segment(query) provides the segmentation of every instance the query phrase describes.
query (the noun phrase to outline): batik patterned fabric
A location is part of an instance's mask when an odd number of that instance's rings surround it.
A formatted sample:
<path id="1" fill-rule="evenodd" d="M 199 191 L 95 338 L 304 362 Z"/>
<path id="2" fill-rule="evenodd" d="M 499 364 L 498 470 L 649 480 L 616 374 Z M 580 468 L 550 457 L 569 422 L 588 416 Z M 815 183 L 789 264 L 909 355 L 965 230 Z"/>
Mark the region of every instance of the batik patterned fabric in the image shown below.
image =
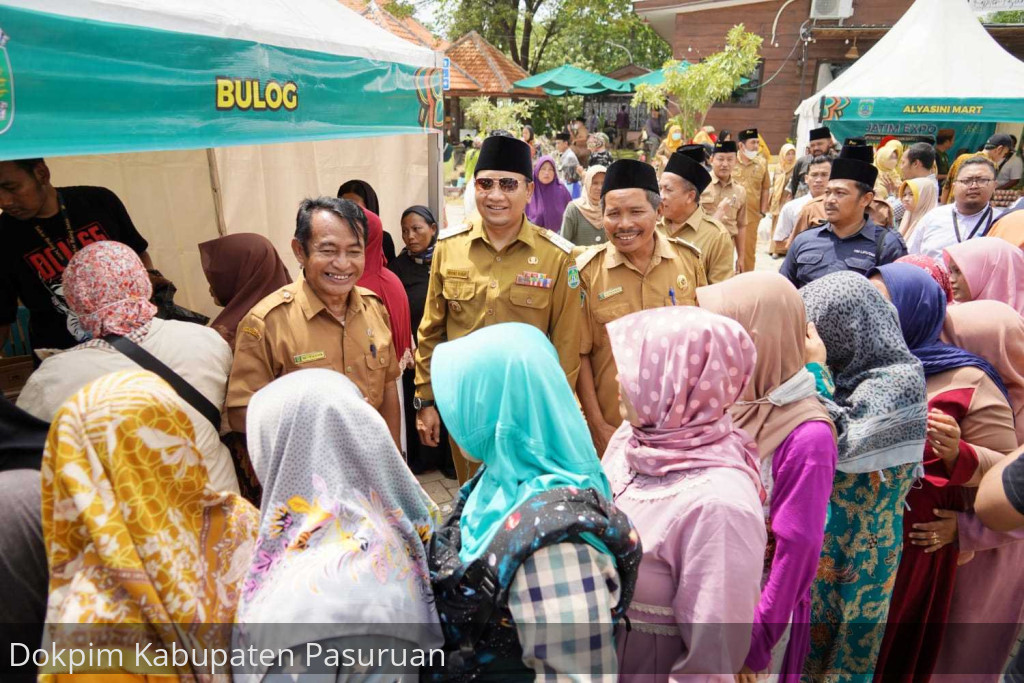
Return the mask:
<path id="1" fill-rule="evenodd" d="M 55 632 L 55 624 L 145 624 L 136 630 L 90 630 L 87 637 L 95 646 L 124 648 L 134 654 L 136 643 L 153 643 L 153 648 L 230 647 L 230 631 L 214 626 L 233 622 L 240 588 L 256 539 L 258 512 L 237 495 L 212 490 L 195 441 L 194 427 L 172 387 L 152 373 L 122 371 L 96 380 L 75 394 L 56 415 L 48 437 L 41 474 L 43 528 L 50 574 L 47 620 L 54 638 L 70 635 L 65 626 Z M 184 677 L 195 673 L 187 665 L 172 672 Z M 126 668 L 135 657 L 124 656 Z"/>
<path id="2" fill-rule="evenodd" d="M 83 327 L 95 338 L 111 334 L 126 335 L 149 323 L 158 310 L 149 300 L 153 293 L 151 281 L 138 255 L 129 246 L 113 241 L 103 241 L 89 245 L 77 253 L 68 265 L 63 277 L 64 292 L 69 307 L 78 317 Z"/>
<path id="3" fill-rule="evenodd" d="M 356 635 L 386 635 L 428 648 L 442 642 L 427 571 L 425 546 L 440 519 L 438 510 L 406 466 L 381 415 L 367 403 L 351 380 L 333 371 L 312 368 L 285 375 L 254 394 L 247 416 L 250 455 L 258 478 L 264 484 L 259 535 L 254 560 L 245 578 L 235 637 L 236 647 L 289 648 L 310 641 Z M 319 625 L 307 628 L 281 628 L 281 624 Z M 261 670 L 246 672 L 259 681 Z"/>

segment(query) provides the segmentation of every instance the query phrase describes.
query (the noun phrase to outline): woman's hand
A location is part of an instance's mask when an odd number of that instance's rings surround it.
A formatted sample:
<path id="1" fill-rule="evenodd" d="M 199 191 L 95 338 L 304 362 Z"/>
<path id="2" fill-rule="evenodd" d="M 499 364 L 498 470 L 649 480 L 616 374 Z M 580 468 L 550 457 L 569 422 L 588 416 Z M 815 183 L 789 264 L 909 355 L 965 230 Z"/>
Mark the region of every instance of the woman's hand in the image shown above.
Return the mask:
<path id="1" fill-rule="evenodd" d="M 815 326 L 812 322 L 808 322 L 807 325 L 805 345 L 805 364 L 814 363 L 818 363 L 824 366 L 827 362 L 827 350 L 825 344 L 818 334 Z"/>
<path id="2" fill-rule="evenodd" d="M 959 454 L 959 448 L 961 433 L 959 426 L 955 418 L 937 410 L 930 410 L 927 419 L 927 441 L 934 453 L 950 467 L 955 464 Z"/>
<path id="3" fill-rule="evenodd" d="M 757 683 L 758 676 L 748 666 L 744 665 L 739 673 L 735 674 L 735 683 Z"/>
<path id="4" fill-rule="evenodd" d="M 913 524 L 914 531 L 909 534 L 912 544 L 925 548 L 924 553 L 933 553 L 945 546 L 956 542 L 958 530 L 957 511 L 934 509 L 933 513 L 939 518 L 935 521 L 926 523 L 917 523 Z"/>

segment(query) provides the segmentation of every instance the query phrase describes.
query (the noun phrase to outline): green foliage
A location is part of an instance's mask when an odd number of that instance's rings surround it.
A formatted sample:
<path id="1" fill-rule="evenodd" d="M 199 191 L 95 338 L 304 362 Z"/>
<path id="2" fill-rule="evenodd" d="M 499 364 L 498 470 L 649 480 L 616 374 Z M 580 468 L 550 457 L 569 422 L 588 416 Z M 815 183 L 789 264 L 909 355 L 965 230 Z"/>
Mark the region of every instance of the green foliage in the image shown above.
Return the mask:
<path id="1" fill-rule="evenodd" d="M 1004 11 L 998 11 L 984 16 L 982 20 L 984 24 L 1024 24 L 1024 10 L 1006 10 Z"/>
<path id="2" fill-rule="evenodd" d="M 518 136 L 523 126 L 529 118 L 534 104 L 528 101 L 513 102 L 509 100 L 499 100 L 496 104 L 485 98 L 476 98 L 468 101 L 468 105 L 465 110 L 466 119 L 473 122 L 479 131 L 486 133 L 499 129 L 506 130 Z"/>
<path id="3" fill-rule="evenodd" d="M 638 87 L 633 99 L 634 105 L 645 104 L 650 107 L 663 108 L 670 98 L 679 109 L 676 121 L 682 128 L 684 139 L 690 139 L 703 125 L 707 113 L 715 103 L 727 100 L 740 84 L 742 78 L 753 72 L 760 59 L 760 49 L 763 39 L 758 35 L 746 32 L 743 24 L 739 24 L 728 31 L 725 48 L 682 71 L 677 68 L 680 63 L 675 60 L 665 61 L 666 78 L 663 84 L 655 86 L 643 84 Z"/>
<path id="4" fill-rule="evenodd" d="M 405 19 L 414 15 L 416 8 L 415 3 L 402 0 L 391 0 L 386 6 L 386 11 L 398 19 Z"/>
<path id="5" fill-rule="evenodd" d="M 552 136 L 557 132 L 562 129 L 565 124 L 583 112 L 583 96 L 565 96 L 563 97 L 550 97 L 538 100 L 533 111 L 531 123 L 537 135 L 543 135 Z"/>

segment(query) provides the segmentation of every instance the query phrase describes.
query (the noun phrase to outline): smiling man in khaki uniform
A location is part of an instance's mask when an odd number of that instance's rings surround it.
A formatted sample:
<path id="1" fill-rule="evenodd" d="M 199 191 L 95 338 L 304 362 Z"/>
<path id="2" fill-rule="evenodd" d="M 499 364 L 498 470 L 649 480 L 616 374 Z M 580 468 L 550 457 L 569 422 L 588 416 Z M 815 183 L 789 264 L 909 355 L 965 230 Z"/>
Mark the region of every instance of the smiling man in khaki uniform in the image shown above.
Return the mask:
<path id="1" fill-rule="evenodd" d="M 707 284 L 699 248 L 684 240 L 667 236 L 656 229 L 659 200 L 657 175 L 650 165 L 634 160 L 618 160 L 609 167 L 602 189 L 602 205 L 609 242 L 589 248 L 577 258 L 584 295 L 584 319 L 579 350 L 581 361 L 578 395 L 599 455 L 603 455 L 609 439 L 622 421 L 619 411 L 619 383 L 605 324 L 634 312 L 671 305 L 696 305 L 696 288 Z M 684 155 L 676 161 L 676 171 L 688 174 L 695 169 L 682 167 L 700 165 Z"/>
<path id="2" fill-rule="evenodd" d="M 442 341 L 458 339 L 479 328 L 502 322 L 521 322 L 535 326 L 548 336 L 558 353 L 561 366 L 573 388 L 579 371 L 579 343 L 581 312 L 578 272 L 571 254 L 574 245 L 553 232 L 534 225 L 525 218 L 525 207 L 533 192 L 532 169 L 528 144 L 507 136 L 491 136 L 483 142 L 475 171 L 477 216 L 463 224 L 441 231 L 434 253 L 423 319 L 419 328 L 416 355 L 416 389 L 417 429 L 425 446 L 438 445 L 440 420 L 434 404 L 430 378 L 430 362 L 435 346 Z M 460 482 L 466 482 L 477 466 L 452 452 Z"/>
<path id="3" fill-rule="evenodd" d="M 372 291 L 355 285 L 365 268 L 366 219 L 362 209 L 350 201 L 329 197 L 306 200 L 300 205 L 292 248 L 303 269 L 303 277 L 264 298 L 240 321 L 226 402 L 227 413 L 232 429 L 244 433 L 247 407 L 254 393 L 282 375 L 308 368 L 328 368 L 344 374 L 359 388 L 369 404 L 379 411 L 387 423 L 397 446 L 400 442 L 401 417 L 396 382 L 400 372 L 392 341 L 389 317 L 381 300 Z"/>
<path id="4" fill-rule="evenodd" d="M 658 230 L 671 237 L 678 237 L 698 247 L 701 251 L 701 259 L 709 284 L 715 284 L 730 278 L 735 272 L 735 253 L 734 244 L 730 234 L 723 224 L 706 213 L 699 204 L 701 195 L 711 181 L 711 177 L 704 167 L 705 152 L 702 145 L 687 145 L 682 147 L 671 156 L 659 181 L 661 201 L 660 210 L 661 216 L 657 225 Z"/>
<path id="5" fill-rule="evenodd" d="M 736 142 L 730 141 L 718 141 L 715 146 L 711 159 L 712 173 L 711 181 L 702 193 L 700 198 L 701 208 L 726 228 L 732 239 L 736 256 L 734 272 L 743 272 L 742 263 L 743 246 L 750 231 L 747 227 L 746 192 L 733 175 L 737 154 Z"/>
<path id="6" fill-rule="evenodd" d="M 771 180 L 766 160 L 759 154 L 759 135 L 757 129 L 751 128 L 741 132 L 738 137 L 741 147 L 733 174 L 734 178 L 746 191 L 746 215 L 747 233 L 741 257 L 742 265 L 742 272 L 749 272 L 754 270 L 756 258 L 757 234 L 760 221 L 768 210 L 770 201 Z"/>

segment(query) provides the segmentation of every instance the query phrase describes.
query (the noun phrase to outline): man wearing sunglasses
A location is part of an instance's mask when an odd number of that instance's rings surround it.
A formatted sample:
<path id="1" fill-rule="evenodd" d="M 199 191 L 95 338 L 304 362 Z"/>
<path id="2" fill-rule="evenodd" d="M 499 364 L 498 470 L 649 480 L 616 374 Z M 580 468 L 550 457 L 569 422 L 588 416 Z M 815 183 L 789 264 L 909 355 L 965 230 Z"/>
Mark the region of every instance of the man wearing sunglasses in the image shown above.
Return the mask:
<path id="1" fill-rule="evenodd" d="M 440 423 L 431 386 L 430 363 L 434 347 L 443 341 L 457 339 L 481 327 L 504 322 L 520 322 L 533 325 L 546 334 L 558 352 L 560 364 L 574 389 L 580 364 L 579 347 L 581 312 L 578 271 L 572 254 L 573 244 L 558 234 L 529 223 L 524 211 L 534 189 L 529 145 L 517 139 L 494 134 L 483 142 L 474 174 L 477 214 L 462 224 L 440 231 L 434 253 L 423 319 L 419 329 L 416 356 L 416 391 L 417 429 L 424 446 L 438 446 Z M 477 466 L 456 454 L 454 458 L 460 484 L 468 480 Z"/>
<path id="2" fill-rule="evenodd" d="M 625 159 L 614 162 L 608 169 L 602 188 L 601 203 L 608 242 L 589 248 L 577 257 L 583 293 L 584 312 L 579 350 L 581 359 L 578 393 L 598 454 L 603 455 L 611 436 L 622 420 L 619 410 L 619 385 L 606 324 L 633 312 L 672 305 L 696 305 L 696 288 L 708 284 L 699 248 L 679 237 L 670 237 L 658 230 L 659 184 L 654 168 L 643 162 Z M 706 185 L 708 173 L 688 155 L 674 154 L 666 170 L 682 177 L 697 177 Z M 731 271 L 733 251 L 729 249 L 729 266 Z"/>

